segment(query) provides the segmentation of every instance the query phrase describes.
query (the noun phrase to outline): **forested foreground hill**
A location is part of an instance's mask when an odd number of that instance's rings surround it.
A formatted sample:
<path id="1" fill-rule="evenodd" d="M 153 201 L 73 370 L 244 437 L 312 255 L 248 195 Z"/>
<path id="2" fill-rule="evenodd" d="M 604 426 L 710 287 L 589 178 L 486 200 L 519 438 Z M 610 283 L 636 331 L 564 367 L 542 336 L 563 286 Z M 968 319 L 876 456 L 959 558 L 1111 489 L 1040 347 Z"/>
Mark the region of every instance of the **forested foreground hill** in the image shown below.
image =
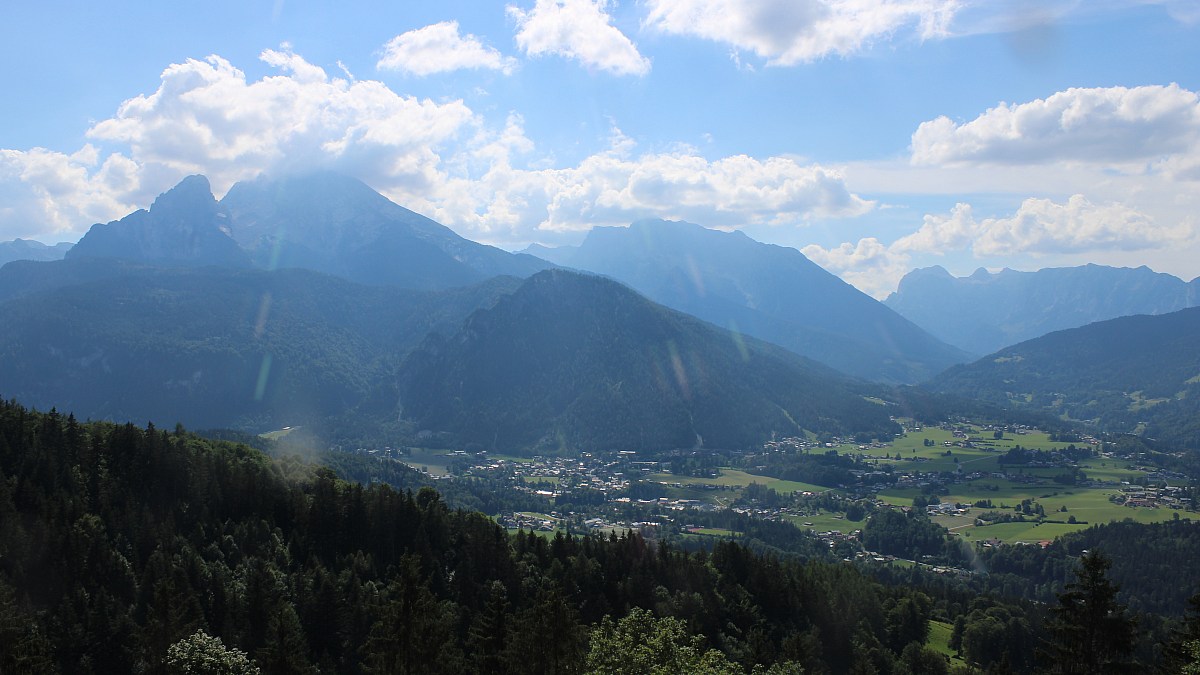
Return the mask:
<path id="1" fill-rule="evenodd" d="M 790 663 L 811 672 L 888 672 L 931 655 L 920 648 L 934 603 L 919 591 L 881 586 L 846 566 L 792 564 L 755 556 L 736 544 L 722 544 L 710 553 L 691 554 L 653 544 L 638 536 L 543 539 L 530 533 L 511 537 L 482 514 L 448 510 L 436 492 L 400 493 L 386 486 L 349 484 L 298 462 L 277 462 L 243 445 L 204 440 L 184 432 L 89 422 L 0 404 L 0 643 L 0 672 L 163 673 L 169 650 L 178 659 L 182 645 L 207 645 L 235 661 L 239 652 L 267 672 L 478 672 L 569 673 L 600 667 L 601 659 L 629 637 L 666 640 L 674 666 L 710 665 L 713 672 L 742 672 L 755 664 Z M 221 640 L 205 642 L 197 630 Z"/>

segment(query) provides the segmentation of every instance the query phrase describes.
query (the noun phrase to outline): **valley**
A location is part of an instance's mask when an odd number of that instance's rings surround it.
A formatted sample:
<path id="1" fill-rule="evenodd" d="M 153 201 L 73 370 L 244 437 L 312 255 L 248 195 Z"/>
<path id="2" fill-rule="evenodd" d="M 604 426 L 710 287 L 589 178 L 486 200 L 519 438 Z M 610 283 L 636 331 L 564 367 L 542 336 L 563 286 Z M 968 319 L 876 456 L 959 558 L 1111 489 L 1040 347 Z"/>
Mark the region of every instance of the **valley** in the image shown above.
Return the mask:
<path id="1" fill-rule="evenodd" d="M 583 535 L 594 530 L 665 528 L 674 534 L 737 537 L 736 531 L 691 527 L 690 515 L 727 511 L 757 519 L 786 523 L 818 534 L 836 532 L 838 539 L 861 532 L 864 519 L 878 509 L 914 509 L 969 545 L 1045 544 L 1063 535 L 1112 521 L 1151 523 L 1196 518 L 1194 476 L 1142 462 L 1142 456 L 1117 456 L 1093 436 L 1070 441 L 1052 440 L 1049 434 L 1028 428 L 1004 429 L 993 425 L 959 422 L 937 426 L 906 426 L 904 434 L 891 442 L 864 445 L 836 440 L 821 444 L 795 438 L 766 444 L 761 454 L 707 455 L 695 451 L 678 455 L 582 452 L 550 457 L 518 457 L 499 454 L 413 448 L 362 452 L 402 462 L 439 480 L 480 478 L 545 500 L 547 512 L 555 514 L 554 530 Z M 768 468 L 756 462 L 767 456 L 836 453 L 852 459 L 851 482 L 826 485 L 787 480 L 757 472 Z M 705 466 L 680 475 L 672 474 L 671 466 Z M 659 537 L 659 529 L 647 531 L 648 536 Z M 1025 453 L 1012 461 L 1012 452 Z M 565 503 L 575 510 L 559 509 Z"/>

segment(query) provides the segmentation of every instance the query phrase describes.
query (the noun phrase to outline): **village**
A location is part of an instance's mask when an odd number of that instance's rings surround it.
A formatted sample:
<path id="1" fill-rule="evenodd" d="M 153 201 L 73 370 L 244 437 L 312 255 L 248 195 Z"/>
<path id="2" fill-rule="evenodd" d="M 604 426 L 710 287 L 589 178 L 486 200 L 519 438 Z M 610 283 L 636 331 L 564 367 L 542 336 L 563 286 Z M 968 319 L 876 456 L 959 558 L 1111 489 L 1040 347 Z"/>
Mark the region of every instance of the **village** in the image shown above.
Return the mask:
<path id="1" fill-rule="evenodd" d="M 731 453 L 682 475 L 671 472 L 679 456 L 645 456 L 633 451 L 526 457 L 458 450 L 427 454 L 389 449 L 387 454 L 420 469 L 434 479 L 481 478 L 544 504 L 536 509 L 495 514 L 497 522 L 508 528 L 553 533 L 611 535 L 634 529 L 652 537 L 675 536 L 688 540 L 739 536 L 738 532 L 705 524 L 725 512 L 755 520 L 789 524 L 809 533 L 846 560 L 888 562 L 890 557 L 865 549 L 860 541 L 862 521 L 847 519 L 847 511 L 918 510 L 952 534 L 989 546 L 1003 542 L 1045 544 L 1056 535 L 1095 523 L 1131 517 L 1149 522 L 1192 513 L 1193 495 L 1186 476 L 1157 466 L 1132 464 L 1107 452 L 1099 438 L 1081 436 L 1055 441 L 1035 428 L 1015 426 L 997 427 L 958 422 L 929 427 L 907 424 L 904 435 L 893 441 L 865 443 L 839 437 L 774 439 L 765 443 L 758 453 Z M 761 474 L 763 457 L 796 457 L 804 455 L 839 456 L 852 462 L 847 479 L 834 485 L 805 484 Z M 1032 460 L 1019 453 L 1030 448 Z"/>

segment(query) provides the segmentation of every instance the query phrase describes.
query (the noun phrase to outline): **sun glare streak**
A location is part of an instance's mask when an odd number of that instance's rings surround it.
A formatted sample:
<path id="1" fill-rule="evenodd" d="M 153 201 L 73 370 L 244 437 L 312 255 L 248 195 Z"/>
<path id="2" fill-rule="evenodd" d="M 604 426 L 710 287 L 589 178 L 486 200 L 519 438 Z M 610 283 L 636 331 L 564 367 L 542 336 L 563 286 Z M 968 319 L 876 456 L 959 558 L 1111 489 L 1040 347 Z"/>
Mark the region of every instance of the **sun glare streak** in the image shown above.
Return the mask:
<path id="1" fill-rule="evenodd" d="M 684 398 L 690 400 L 691 398 L 690 389 L 686 371 L 676 345 L 674 341 L 668 340 L 667 345 L 669 356 L 676 381 Z"/>
<path id="2" fill-rule="evenodd" d="M 729 330 L 735 346 L 744 362 L 749 362 L 749 352 L 743 336 L 738 327 L 736 321 L 730 320 Z"/>
<path id="3" fill-rule="evenodd" d="M 272 357 L 269 353 L 264 355 L 257 381 L 255 391 L 255 401 L 262 401 L 264 396 L 270 373 L 272 361 Z"/>
<path id="4" fill-rule="evenodd" d="M 269 317 L 272 300 L 272 294 L 268 291 L 263 294 L 255 323 L 254 334 L 255 339 L 261 338 L 265 331 L 266 323 Z"/>

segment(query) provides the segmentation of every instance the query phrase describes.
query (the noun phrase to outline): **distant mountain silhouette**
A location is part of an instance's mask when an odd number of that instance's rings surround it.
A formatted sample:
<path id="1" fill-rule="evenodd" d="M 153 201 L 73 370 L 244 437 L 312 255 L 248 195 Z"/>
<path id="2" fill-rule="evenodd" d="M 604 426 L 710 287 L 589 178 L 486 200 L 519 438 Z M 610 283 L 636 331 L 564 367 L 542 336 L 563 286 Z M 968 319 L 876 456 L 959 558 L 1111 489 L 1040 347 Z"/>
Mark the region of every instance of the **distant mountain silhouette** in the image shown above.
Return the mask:
<path id="1" fill-rule="evenodd" d="M 311 269 L 360 283 L 430 289 L 469 285 L 497 275 L 527 276 L 551 264 L 528 255 L 518 255 L 467 240 L 430 219 L 398 206 L 356 179 L 334 173 L 322 172 L 273 180 L 265 178 L 235 184 L 219 203 L 214 198 L 204 176 L 191 176 L 158 198 L 148 211 L 139 210 L 118 221 L 94 225 L 67 256 L 73 258 L 111 258 L 158 266 L 208 266 Z"/>
<path id="2" fill-rule="evenodd" d="M 44 261 L 61 260 L 74 244 L 63 242 L 50 246 L 37 241 L 18 238 L 12 241 L 0 242 L 0 267 L 10 262 L 19 260 Z"/>
<path id="3" fill-rule="evenodd" d="M 474 312 L 455 335 L 432 336 L 405 361 L 400 374 L 401 414 L 422 429 L 452 432 L 461 439 L 504 450 L 573 448 L 642 450 L 705 447 L 735 448 L 755 446 L 775 435 L 796 435 L 805 430 L 880 436 L 896 431 L 886 408 L 863 397 L 882 388 L 849 379 L 833 370 L 753 338 L 742 337 L 654 303 L 612 280 L 559 269 L 538 273 L 491 308 Z"/>
<path id="4" fill-rule="evenodd" d="M 535 249 L 540 256 L 558 264 L 602 274 L 626 283 L 652 300 L 725 327 L 758 337 L 856 376 L 895 384 L 922 381 L 951 365 L 968 360 L 970 355 L 941 341 L 820 267 L 795 249 L 760 243 L 740 232 L 722 232 L 683 222 L 646 220 L 625 228 L 595 227 L 578 248 Z"/>
<path id="5" fill-rule="evenodd" d="M 1200 449 L 1200 306 L 1157 316 L 1141 315 L 1118 318 L 1052 333 L 1004 349 L 975 362 L 950 369 L 925 385 L 935 391 L 977 398 L 1015 408 L 1037 409 L 1070 419 L 1088 421 L 1108 431 L 1138 432 L 1175 446 Z"/>
<path id="6" fill-rule="evenodd" d="M 885 304 L 944 341 L 975 353 L 984 354 L 1058 330 L 1082 326 L 1097 321 L 1137 314 L 1164 314 L 1200 304 L 1200 283 L 1187 284 L 1172 275 L 1155 273 L 1146 267 L 1118 268 L 1090 264 L 1077 267 L 1043 269 L 1036 272 L 1023 272 L 1007 269 L 992 274 L 981 268 L 968 277 L 953 277 L 941 266 L 914 270 L 903 278 L 897 291 L 885 300 Z"/>

